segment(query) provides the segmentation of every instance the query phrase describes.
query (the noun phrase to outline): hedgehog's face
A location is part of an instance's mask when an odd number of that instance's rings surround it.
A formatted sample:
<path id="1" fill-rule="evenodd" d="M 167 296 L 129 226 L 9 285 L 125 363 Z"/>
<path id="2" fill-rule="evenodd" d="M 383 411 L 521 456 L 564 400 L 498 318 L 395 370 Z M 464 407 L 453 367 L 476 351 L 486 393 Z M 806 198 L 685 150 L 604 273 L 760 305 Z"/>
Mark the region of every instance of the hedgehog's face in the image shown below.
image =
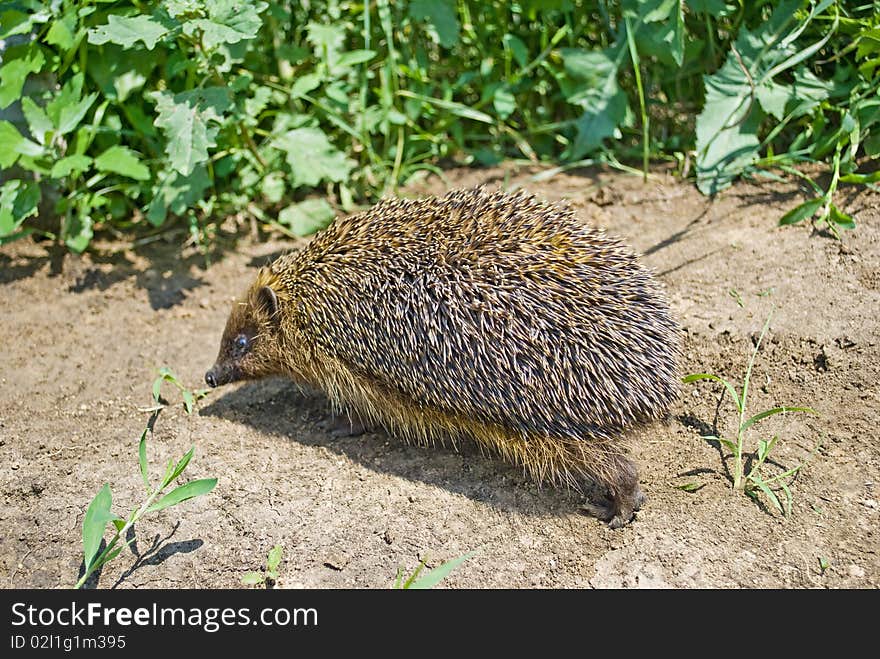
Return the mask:
<path id="1" fill-rule="evenodd" d="M 279 327 L 280 319 L 278 297 L 271 287 L 254 285 L 242 300 L 236 302 L 228 319 L 221 341 L 220 349 L 215 363 L 205 376 L 206 382 L 211 388 L 240 380 L 261 378 L 278 373 L 280 364 L 278 352 L 280 337 Z"/>

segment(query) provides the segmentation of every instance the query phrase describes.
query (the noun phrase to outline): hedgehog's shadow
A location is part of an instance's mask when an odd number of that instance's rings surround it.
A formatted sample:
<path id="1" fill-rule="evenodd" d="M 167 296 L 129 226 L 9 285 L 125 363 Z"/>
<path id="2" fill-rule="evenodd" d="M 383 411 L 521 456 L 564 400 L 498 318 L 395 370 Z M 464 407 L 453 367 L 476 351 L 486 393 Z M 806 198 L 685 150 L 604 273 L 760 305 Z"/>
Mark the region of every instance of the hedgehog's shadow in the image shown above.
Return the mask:
<path id="1" fill-rule="evenodd" d="M 585 501 L 601 498 L 601 487 L 583 484 L 584 494 L 548 485 L 539 486 L 519 468 L 483 451 L 472 441 L 460 441 L 455 449 L 451 444 L 432 446 L 408 444 L 377 428 L 358 436 L 334 436 L 331 432 L 333 420 L 328 400 L 318 393 L 302 392 L 288 380 L 268 379 L 260 382 L 248 383 L 219 397 L 201 408 L 200 414 L 235 420 L 268 435 L 280 436 L 307 446 L 322 446 L 374 471 L 436 486 L 504 511 L 513 511 L 536 516 L 579 513 Z"/>

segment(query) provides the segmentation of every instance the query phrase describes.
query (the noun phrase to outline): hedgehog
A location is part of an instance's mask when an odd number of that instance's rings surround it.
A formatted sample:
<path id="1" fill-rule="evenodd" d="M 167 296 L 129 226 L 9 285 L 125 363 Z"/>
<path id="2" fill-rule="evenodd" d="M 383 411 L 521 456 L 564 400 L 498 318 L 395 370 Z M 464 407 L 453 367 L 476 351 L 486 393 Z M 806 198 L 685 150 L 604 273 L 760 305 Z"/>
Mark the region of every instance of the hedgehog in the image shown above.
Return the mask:
<path id="1" fill-rule="evenodd" d="M 204 377 L 209 386 L 279 375 L 326 394 L 333 408 L 411 442 L 453 444 L 465 438 L 523 468 L 535 481 L 593 494 L 583 507 L 615 528 L 628 524 L 645 500 L 625 439 L 633 428 L 664 417 L 677 394 L 680 333 L 660 284 L 634 251 L 619 240 L 579 220 L 567 204 L 546 202 L 526 193 L 491 192 L 481 187 L 420 199 L 385 198 L 365 212 L 336 220 L 300 251 L 285 254 L 260 270 L 254 282 L 234 305 L 223 333 L 217 361 Z"/>

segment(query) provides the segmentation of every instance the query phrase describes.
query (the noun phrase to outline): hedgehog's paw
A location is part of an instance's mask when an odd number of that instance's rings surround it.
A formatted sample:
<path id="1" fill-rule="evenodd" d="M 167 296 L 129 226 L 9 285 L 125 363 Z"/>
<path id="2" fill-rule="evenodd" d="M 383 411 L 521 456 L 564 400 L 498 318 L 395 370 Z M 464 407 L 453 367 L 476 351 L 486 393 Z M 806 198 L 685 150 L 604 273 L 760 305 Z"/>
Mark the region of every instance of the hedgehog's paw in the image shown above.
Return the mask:
<path id="1" fill-rule="evenodd" d="M 627 477 L 621 478 L 614 484 L 608 486 L 607 494 L 591 500 L 583 504 L 581 508 L 587 513 L 608 523 L 611 528 L 615 529 L 623 527 L 633 519 L 636 511 L 640 510 L 647 499 L 635 478 L 634 465 L 632 470 L 627 470 L 620 472 Z"/>
<path id="2" fill-rule="evenodd" d="M 622 501 L 617 501 L 607 498 L 592 501 L 582 504 L 581 509 L 587 513 L 605 522 L 613 529 L 621 528 L 634 519 L 635 513 L 645 501 L 645 496 L 639 490 L 634 498 Z"/>

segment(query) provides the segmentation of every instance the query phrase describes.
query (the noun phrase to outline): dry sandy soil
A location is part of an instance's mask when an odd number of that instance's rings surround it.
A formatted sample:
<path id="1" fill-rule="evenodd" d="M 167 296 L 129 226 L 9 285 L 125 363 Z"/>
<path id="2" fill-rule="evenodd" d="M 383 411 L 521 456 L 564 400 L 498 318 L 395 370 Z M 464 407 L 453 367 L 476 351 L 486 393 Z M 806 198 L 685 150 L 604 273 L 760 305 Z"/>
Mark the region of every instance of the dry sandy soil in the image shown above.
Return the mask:
<path id="1" fill-rule="evenodd" d="M 280 379 L 235 385 L 214 391 L 188 416 L 172 386 L 162 390 L 172 404 L 161 413 L 148 449 L 153 473 L 194 444 L 197 452 L 184 476 L 220 478 L 213 493 L 147 517 L 137 527 L 137 542 L 88 583 L 93 587 L 237 588 L 244 572 L 261 569 L 271 546 L 284 546 L 279 587 L 389 587 L 399 567 L 410 573 L 423 557 L 431 565 L 479 549 L 442 584 L 451 587 L 877 588 L 880 584 L 878 505 L 880 394 L 880 194 L 845 188 L 838 200 L 859 225 L 840 242 L 808 225 L 777 228 L 778 217 L 806 198 L 798 183 L 741 183 L 712 202 L 663 172 L 648 181 L 614 172 L 580 171 L 535 181 L 536 170 L 505 169 L 454 171 L 405 192 L 414 195 L 474 184 L 522 187 L 549 199 L 568 199 L 583 217 L 632 243 L 661 277 L 686 336 L 682 373 L 713 372 L 739 383 L 763 322 L 775 306 L 770 332 L 756 360 L 749 406 L 755 412 L 777 405 L 812 405 L 822 416 L 792 414 L 770 418 L 748 436 L 753 449 L 759 437 L 780 436 L 768 474 L 808 461 L 791 486 L 793 505 L 790 518 L 731 489 L 730 457 L 700 435 L 734 432 L 734 408 L 713 383 L 685 384 L 669 419 L 634 433 L 633 444 L 648 502 L 631 525 L 617 531 L 582 513 L 577 495 L 534 485 L 518 470 L 465 445 L 461 450 L 407 446 L 382 433 L 335 438 L 327 402 Z M 111 483 L 115 511 L 124 515 L 141 501 L 143 489 L 137 465 L 137 441 L 147 419 L 151 384 L 159 366 L 170 366 L 186 385 L 197 389 L 214 358 L 230 304 L 259 266 L 292 245 L 287 239 L 253 240 L 244 236 L 224 241 L 211 267 L 176 239 L 127 250 L 60 259 L 38 243 L 22 241 L 0 249 L 0 333 L 5 337 L 0 375 L 0 571 L 3 587 L 69 588 L 81 573 L 81 523 L 88 503 L 104 483 Z M 701 485 L 694 493 L 676 486 Z"/>

